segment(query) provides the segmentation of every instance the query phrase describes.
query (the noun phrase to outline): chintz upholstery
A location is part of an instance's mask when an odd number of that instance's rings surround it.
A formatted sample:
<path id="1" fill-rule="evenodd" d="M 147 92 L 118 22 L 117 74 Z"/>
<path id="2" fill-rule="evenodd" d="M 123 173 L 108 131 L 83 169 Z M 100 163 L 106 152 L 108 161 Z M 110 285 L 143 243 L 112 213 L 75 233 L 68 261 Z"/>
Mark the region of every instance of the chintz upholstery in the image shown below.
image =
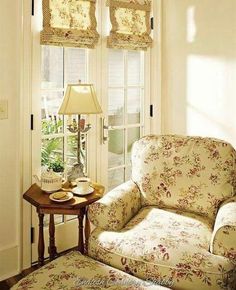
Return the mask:
<path id="1" fill-rule="evenodd" d="M 236 158 L 236 152 L 229 143 L 209 138 L 173 136 L 167 136 L 147 136 L 136 142 L 133 147 L 132 154 L 132 180 L 121 185 L 105 195 L 102 199 L 90 206 L 89 211 L 89 217 L 96 227 L 89 240 L 89 255 L 105 263 L 134 275 L 143 279 L 157 279 L 163 286 L 166 281 L 172 282 L 171 289 L 199 289 L 203 290 L 208 289 L 216 290 L 221 289 L 236 289 Z"/>
<path id="2" fill-rule="evenodd" d="M 141 192 L 142 202 L 143 206 L 150 205 L 155 205 L 161 207 L 169 207 L 197 213 L 205 216 L 211 219 L 215 219 L 217 211 L 221 202 L 229 198 L 234 194 L 235 170 L 235 152 L 229 144 L 208 138 L 186 138 L 169 136 L 155 137 L 154 136 L 145 138 L 136 143 L 133 148 L 132 159 L 133 168 L 132 169 L 132 179 L 138 186 Z"/>
<path id="3" fill-rule="evenodd" d="M 167 290 L 171 288 L 162 287 L 148 281 L 144 281 L 101 263 L 81 254 L 78 252 L 70 252 L 64 256 L 60 257 L 41 268 L 33 272 L 18 282 L 11 290 Z"/>
<path id="4" fill-rule="evenodd" d="M 211 252 L 217 255 L 228 257 L 236 262 L 236 196 L 225 202 L 220 208 L 217 215 L 212 236 L 211 245 Z"/>

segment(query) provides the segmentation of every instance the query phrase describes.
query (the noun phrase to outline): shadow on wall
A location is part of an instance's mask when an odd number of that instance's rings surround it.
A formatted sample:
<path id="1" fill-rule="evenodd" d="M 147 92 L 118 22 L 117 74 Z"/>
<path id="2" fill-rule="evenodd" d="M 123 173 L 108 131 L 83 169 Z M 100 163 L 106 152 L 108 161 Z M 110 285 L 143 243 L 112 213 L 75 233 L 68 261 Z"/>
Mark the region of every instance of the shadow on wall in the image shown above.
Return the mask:
<path id="1" fill-rule="evenodd" d="M 163 110 L 163 133 L 187 134 L 192 135 L 212 136 L 227 140 L 236 146 L 236 42 L 236 19 L 235 15 L 236 7 L 236 0 L 220 1 L 209 0 L 199 1 L 194 1 L 184 0 L 178 1 L 166 0 L 163 4 Z"/>

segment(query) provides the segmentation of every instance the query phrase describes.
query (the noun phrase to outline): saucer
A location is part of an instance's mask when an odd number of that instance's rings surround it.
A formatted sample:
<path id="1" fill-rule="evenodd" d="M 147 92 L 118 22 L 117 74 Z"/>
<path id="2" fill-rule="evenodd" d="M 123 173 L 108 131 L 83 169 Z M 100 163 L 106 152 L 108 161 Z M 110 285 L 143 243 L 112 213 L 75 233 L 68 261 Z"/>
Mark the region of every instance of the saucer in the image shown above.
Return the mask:
<path id="1" fill-rule="evenodd" d="M 53 193 L 49 195 L 49 199 L 56 202 L 65 202 L 71 200 L 73 198 L 73 194 L 71 192 L 67 192 L 67 198 L 63 199 L 57 199 L 53 198 L 54 193 Z"/>
<path id="2" fill-rule="evenodd" d="M 72 191 L 73 193 L 80 196 L 84 196 L 90 194 L 94 192 L 94 188 L 90 186 L 88 190 L 86 192 L 82 192 L 78 187 L 73 188 Z"/>

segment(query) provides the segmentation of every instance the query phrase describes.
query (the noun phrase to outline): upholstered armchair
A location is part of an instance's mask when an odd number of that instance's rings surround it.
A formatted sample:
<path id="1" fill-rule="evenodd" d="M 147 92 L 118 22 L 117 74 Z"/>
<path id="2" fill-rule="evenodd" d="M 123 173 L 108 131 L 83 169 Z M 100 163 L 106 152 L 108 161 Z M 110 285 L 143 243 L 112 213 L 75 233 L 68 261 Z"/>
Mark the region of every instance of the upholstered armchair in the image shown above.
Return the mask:
<path id="1" fill-rule="evenodd" d="M 173 289 L 194 290 L 200 290 L 236 289 L 236 196 L 236 153 L 230 144 L 219 140 L 208 138 L 174 136 L 168 135 L 166 136 L 147 136 L 136 142 L 133 147 L 132 154 L 132 179 L 109 192 L 104 197 L 89 208 L 89 218 L 96 227 L 89 238 L 89 255 L 99 260 L 143 279 L 151 279 L 158 283 Z"/>

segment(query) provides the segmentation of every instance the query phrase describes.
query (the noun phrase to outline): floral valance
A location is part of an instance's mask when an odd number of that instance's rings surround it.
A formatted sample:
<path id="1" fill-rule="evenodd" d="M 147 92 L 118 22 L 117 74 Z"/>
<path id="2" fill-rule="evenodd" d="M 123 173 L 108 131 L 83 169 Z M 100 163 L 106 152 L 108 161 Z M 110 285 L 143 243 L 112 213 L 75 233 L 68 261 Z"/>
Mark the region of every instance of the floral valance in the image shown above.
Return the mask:
<path id="1" fill-rule="evenodd" d="M 151 46 L 152 40 L 150 36 L 151 30 L 150 18 L 151 4 L 151 0 L 107 0 L 107 4 L 110 10 L 110 17 L 112 28 L 108 37 L 108 47 L 111 48 L 138 50 L 145 50 Z"/>
<path id="2" fill-rule="evenodd" d="M 41 44 L 52 45 L 58 45 L 76 47 L 80 47 L 93 48 L 98 41 L 99 36 L 96 30 L 97 24 L 95 16 L 95 10 L 96 0 L 43 0 L 43 29 L 41 33 Z"/>

